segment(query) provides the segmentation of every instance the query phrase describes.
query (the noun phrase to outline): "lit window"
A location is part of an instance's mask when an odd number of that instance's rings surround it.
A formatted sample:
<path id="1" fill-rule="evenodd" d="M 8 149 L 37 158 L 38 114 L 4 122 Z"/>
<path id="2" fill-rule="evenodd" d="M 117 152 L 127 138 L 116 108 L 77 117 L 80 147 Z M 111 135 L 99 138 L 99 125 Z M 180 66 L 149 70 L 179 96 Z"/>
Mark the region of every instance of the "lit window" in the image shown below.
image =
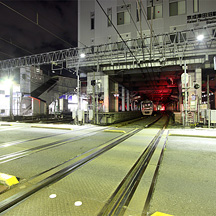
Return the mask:
<path id="1" fill-rule="evenodd" d="M 109 19 L 107 19 L 107 25 L 108 27 L 112 26 L 112 22 L 111 24 L 112 20 L 112 8 L 108 8 L 107 11 L 107 15 Z"/>
<path id="2" fill-rule="evenodd" d="M 199 12 L 199 0 L 193 0 L 193 11 L 194 13 Z"/>
<path id="3" fill-rule="evenodd" d="M 151 18 L 153 19 L 162 18 L 163 2 L 162 0 L 158 0 L 154 1 L 153 2 L 148 0 L 147 15 L 147 19 L 150 20 Z M 152 10 L 153 8 L 153 12 L 152 14 Z M 153 17 L 150 16 L 152 16 L 152 15 L 153 13 Z"/>
<path id="4" fill-rule="evenodd" d="M 125 5 L 127 6 L 118 6 L 117 9 L 117 25 L 130 24 L 130 7 L 131 9 L 130 5 Z"/>
<path id="5" fill-rule="evenodd" d="M 186 13 L 186 1 L 184 0 L 176 0 L 169 3 L 169 15 L 172 16 L 181 15 Z"/>
<path id="6" fill-rule="evenodd" d="M 91 30 L 94 30 L 95 28 L 95 13 L 93 12 L 90 13 L 91 21 Z"/>

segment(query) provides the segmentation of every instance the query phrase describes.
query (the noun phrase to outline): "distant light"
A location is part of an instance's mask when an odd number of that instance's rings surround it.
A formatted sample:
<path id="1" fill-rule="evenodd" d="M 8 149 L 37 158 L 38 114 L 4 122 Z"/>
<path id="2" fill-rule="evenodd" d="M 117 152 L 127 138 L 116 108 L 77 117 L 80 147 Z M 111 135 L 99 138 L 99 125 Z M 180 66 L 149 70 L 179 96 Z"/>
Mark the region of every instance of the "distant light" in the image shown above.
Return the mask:
<path id="1" fill-rule="evenodd" d="M 85 53 L 81 53 L 80 56 L 80 58 L 85 58 L 86 54 L 85 56 Z"/>
<path id="2" fill-rule="evenodd" d="M 81 201 L 77 201 L 73 204 L 76 206 L 81 206 L 82 204 L 82 202 Z"/>
<path id="3" fill-rule="evenodd" d="M 6 87 L 10 87 L 13 83 L 14 82 L 10 79 L 6 79 L 5 81 L 4 79 L 4 84 Z"/>
<path id="4" fill-rule="evenodd" d="M 56 198 L 57 195 L 56 194 L 52 194 L 48 197 L 51 198 Z"/>
<path id="5" fill-rule="evenodd" d="M 198 35 L 197 38 L 198 41 L 202 41 L 204 39 L 204 35 L 200 34 L 202 35 Z"/>

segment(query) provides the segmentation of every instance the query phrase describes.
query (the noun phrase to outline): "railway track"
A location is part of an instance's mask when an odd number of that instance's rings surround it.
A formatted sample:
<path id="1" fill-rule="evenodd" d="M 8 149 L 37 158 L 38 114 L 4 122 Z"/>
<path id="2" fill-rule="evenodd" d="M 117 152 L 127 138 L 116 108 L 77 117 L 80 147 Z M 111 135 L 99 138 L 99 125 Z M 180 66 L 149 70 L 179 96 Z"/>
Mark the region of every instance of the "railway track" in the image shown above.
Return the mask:
<path id="1" fill-rule="evenodd" d="M 158 132 L 141 155 L 133 166 L 112 195 L 99 213 L 98 216 L 112 215 L 124 215 L 125 210 L 133 196 L 134 193 L 146 169 L 153 154 L 168 123 L 168 119 L 164 125 L 162 129 L 158 131 Z M 148 207 L 148 204 L 150 200 L 149 197 L 150 197 L 152 192 L 150 190 L 148 199 L 145 204 L 144 210 L 144 214 L 142 215 L 146 215 Z M 160 117 L 156 120 L 152 121 L 149 125 L 150 126 L 162 118 Z M 155 179 L 156 177 L 156 172 L 155 174 Z M 155 180 L 154 178 L 153 181 Z"/>
<path id="2" fill-rule="evenodd" d="M 69 138 L 63 139 L 49 143 L 31 148 L 24 150 L 11 153 L 0 156 L 0 164 L 4 163 L 21 158 L 37 152 L 44 151 L 48 149 L 63 145 L 80 140 L 85 138 L 91 136 L 95 135 L 97 132 L 104 130 L 105 129 L 101 129 L 93 132 L 88 132 L 84 134 L 76 136 Z M 23 143 L 39 140 L 41 140 L 45 138 L 48 138 L 56 136 L 57 135 L 52 135 L 48 136 L 22 141 L 16 142 L 13 142 L 13 144 L 4 144 L 0 145 L 0 148 L 5 147 L 7 147 L 13 145 L 17 145 Z M 67 133 L 62 133 L 65 134 Z"/>
<path id="3" fill-rule="evenodd" d="M 29 181 L 22 184 L 21 189 L 14 188 L 7 196 L 5 192 L 5 199 L 0 202 L 0 212 L 4 212 L 10 208 L 12 208 L 26 199 L 36 192 L 42 189 L 59 181 L 73 172 L 87 164 L 91 161 L 97 158 L 112 149 L 116 146 L 122 143 L 141 131 L 143 129 L 134 129 L 127 133 L 123 134 L 88 151 L 84 152 L 76 157 L 68 160 L 61 164 L 43 172 L 36 175 L 29 179 Z M 123 215 L 127 206 L 132 198 L 135 191 L 145 171 L 161 137 L 164 131 L 163 127 L 152 140 L 144 151 L 140 156 L 127 174 L 103 207 L 97 215 Z M 29 152 L 44 150 L 52 146 L 52 144 L 46 146 L 42 146 L 38 149 L 29 149 Z M 65 143 L 70 140 L 64 140 L 63 142 L 53 145 L 61 145 Z M 149 123 L 149 128 L 153 123 L 153 122 Z M 160 118 L 156 121 L 158 121 L 162 118 Z M 147 210 L 147 207 L 143 208 Z M 28 185 L 32 185 L 29 187 Z"/>

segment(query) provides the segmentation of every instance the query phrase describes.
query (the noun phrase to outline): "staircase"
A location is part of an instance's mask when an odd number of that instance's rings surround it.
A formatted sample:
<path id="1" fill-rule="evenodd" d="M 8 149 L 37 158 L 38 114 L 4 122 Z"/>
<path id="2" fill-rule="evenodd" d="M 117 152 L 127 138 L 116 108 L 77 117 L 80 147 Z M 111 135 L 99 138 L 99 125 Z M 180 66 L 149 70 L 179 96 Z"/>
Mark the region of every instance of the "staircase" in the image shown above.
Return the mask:
<path id="1" fill-rule="evenodd" d="M 37 98 L 43 93 L 47 90 L 54 86 L 58 80 L 58 77 L 54 77 L 56 78 L 52 78 L 48 80 L 48 81 L 44 83 L 39 87 L 35 89 L 35 90 L 31 92 L 31 96 L 35 98 Z"/>

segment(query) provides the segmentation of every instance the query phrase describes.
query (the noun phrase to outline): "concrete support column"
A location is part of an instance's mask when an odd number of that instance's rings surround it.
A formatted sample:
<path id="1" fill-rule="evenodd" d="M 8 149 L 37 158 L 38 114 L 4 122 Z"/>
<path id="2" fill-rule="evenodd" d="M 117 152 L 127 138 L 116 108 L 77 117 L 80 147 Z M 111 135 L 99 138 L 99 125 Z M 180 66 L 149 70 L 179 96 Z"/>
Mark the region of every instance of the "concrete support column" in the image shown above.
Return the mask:
<path id="1" fill-rule="evenodd" d="M 126 103 L 127 101 L 127 111 L 130 111 L 130 101 L 129 94 L 129 90 L 126 90 L 127 94 L 127 98 Z"/>
<path id="2" fill-rule="evenodd" d="M 125 89 L 122 85 L 122 111 L 125 111 Z"/>
<path id="3" fill-rule="evenodd" d="M 135 112 L 136 108 L 136 102 L 134 100 L 133 105 L 133 109 Z"/>
<path id="4" fill-rule="evenodd" d="M 104 112 L 109 112 L 109 77 L 108 75 L 104 75 Z"/>
<path id="5" fill-rule="evenodd" d="M 118 112 L 119 110 L 119 98 L 118 93 L 119 95 L 118 91 L 119 85 L 118 83 L 115 83 L 115 94 L 116 92 L 115 101 L 115 112 Z"/>

